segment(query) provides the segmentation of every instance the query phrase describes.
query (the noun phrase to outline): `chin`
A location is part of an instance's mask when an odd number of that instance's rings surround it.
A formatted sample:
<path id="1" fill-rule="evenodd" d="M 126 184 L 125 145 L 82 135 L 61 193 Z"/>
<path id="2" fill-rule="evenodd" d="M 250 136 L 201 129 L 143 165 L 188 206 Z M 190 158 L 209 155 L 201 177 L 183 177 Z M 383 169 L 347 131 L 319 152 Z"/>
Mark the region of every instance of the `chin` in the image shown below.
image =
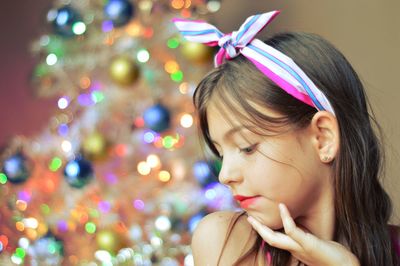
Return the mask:
<path id="1" fill-rule="evenodd" d="M 274 214 L 270 215 L 257 213 L 248 212 L 249 215 L 254 217 L 258 220 L 263 224 L 269 228 L 273 230 L 278 230 L 283 228 L 283 223 L 281 218 L 279 214 L 275 215 Z"/>

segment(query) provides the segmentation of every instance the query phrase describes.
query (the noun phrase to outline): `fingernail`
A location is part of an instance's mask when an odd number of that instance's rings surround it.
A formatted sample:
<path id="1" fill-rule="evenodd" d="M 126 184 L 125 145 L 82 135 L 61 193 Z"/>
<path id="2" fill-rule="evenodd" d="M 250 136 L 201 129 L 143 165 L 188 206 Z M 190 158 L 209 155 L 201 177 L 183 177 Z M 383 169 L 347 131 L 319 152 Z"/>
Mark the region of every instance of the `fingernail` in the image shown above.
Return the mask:
<path id="1" fill-rule="evenodd" d="M 255 221 L 255 219 L 253 217 L 249 216 L 248 215 L 247 219 L 250 223 L 254 223 Z"/>
<path id="2" fill-rule="evenodd" d="M 284 212 L 284 204 L 283 203 L 279 203 L 279 208 L 281 212 Z"/>

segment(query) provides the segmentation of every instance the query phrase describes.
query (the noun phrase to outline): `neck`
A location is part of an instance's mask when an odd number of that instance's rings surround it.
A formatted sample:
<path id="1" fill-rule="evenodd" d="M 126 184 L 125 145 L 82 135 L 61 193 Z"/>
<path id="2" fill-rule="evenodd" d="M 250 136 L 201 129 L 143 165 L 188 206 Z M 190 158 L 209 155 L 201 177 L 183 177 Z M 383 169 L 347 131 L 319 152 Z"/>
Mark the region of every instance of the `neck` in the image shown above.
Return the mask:
<path id="1" fill-rule="evenodd" d="M 311 233 L 317 237 L 324 240 L 333 240 L 335 227 L 335 218 L 334 199 L 334 195 L 333 186 L 327 186 L 326 185 L 327 189 L 320 191 L 320 196 L 312 205 L 305 214 L 296 218 L 295 221 L 298 227 L 299 227 L 305 231 Z"/>

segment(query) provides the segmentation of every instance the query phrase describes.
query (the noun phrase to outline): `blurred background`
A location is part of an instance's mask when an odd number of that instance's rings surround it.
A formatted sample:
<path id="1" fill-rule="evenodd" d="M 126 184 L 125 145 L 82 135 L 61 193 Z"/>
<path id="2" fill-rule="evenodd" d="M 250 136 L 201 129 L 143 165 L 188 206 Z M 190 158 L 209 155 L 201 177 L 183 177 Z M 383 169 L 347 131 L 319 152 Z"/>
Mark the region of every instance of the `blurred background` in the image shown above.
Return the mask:
<path id="1" fill-rule="evenodd" d="M 216 184 L 213 176 L 218 170 L 218 162 L 202 158 L 193 123 L 190 95 L 196 83 L 211 66 L 212 50 L 189 45 L 181 40 L 169 21 L 174 16 L 190 16 L 211 21 L 223 32 L 236 30 L 249 15 L 278 9 L 283 12 L 260 36 L 266 36 L 277 31 L 302 31 L 320 34 L 342 51 L 358 72 L 365 86 L 378 121 L 383 129 L 387 160 L 384 185 L 393 200 L 395 211 L 391 221 L 400 224 L 400 180 L 399 176 L 400 126 L 397 108 L 400 98 L 397 75 L 400 58 L 400 2 L 396 0 L 379 1 L 367 0 L 346 1 L 290 0 L 274 1 L 235 0 L 209 1 L 125 1 L 75 0 L 55 1 L 46 0 L 26 1 L 5 1 L 0 9 L 2 32 L 0 44 L 0 118 L 1 124 L 0 145 L 3 149 L 3 161 L 9 161 L 8 176 L 0 175 L 0 265 L 22 264 L 28 261 L 33 265 L 152 265 L 191 265 L 189 242 L 191 229 L 199 219 L 210 211 L 235 208 L 228 193 Z"/>

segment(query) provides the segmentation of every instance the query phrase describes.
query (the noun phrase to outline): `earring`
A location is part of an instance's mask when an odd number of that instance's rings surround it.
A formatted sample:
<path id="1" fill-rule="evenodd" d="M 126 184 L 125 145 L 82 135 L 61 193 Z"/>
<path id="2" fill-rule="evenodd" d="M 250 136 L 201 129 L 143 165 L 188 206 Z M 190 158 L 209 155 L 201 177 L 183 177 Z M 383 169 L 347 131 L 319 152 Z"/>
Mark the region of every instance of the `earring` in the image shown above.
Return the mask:
<path id="1" fill-rule="evenodd" d="M 327 162 L 331 160 L 332 158 L 329 156 L 325 155 L 322 159 L 322 161 Z"/>

